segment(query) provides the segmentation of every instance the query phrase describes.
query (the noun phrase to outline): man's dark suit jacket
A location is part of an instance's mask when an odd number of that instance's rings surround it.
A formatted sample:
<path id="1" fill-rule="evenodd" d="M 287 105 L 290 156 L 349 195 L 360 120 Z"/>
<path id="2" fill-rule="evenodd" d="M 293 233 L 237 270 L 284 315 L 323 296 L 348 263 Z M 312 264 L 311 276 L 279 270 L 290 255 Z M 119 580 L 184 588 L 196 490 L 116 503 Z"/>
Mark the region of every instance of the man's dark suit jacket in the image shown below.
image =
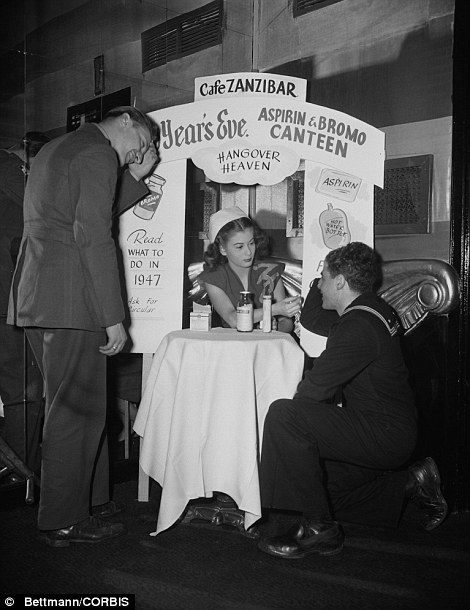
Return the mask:
<path id="1" fill-rule="evenodd" d="M 10 299 L 8 322 L 23 326 L 33 326 L 45 328 L 69 328 L 98 331 L 123 321 L 124 315 L 115 245 L 112 236 L 112 218 L 119 168 L 118 156 L 96 124 L 86 124 L 78 130 L 60 137 L 45 145 L 35 159 L 26 187 L 24 207 L 24 232 Z M 149 193 L 145 185 L 125 172 L 119 192 L 118 210 L 121 212 Z"/>

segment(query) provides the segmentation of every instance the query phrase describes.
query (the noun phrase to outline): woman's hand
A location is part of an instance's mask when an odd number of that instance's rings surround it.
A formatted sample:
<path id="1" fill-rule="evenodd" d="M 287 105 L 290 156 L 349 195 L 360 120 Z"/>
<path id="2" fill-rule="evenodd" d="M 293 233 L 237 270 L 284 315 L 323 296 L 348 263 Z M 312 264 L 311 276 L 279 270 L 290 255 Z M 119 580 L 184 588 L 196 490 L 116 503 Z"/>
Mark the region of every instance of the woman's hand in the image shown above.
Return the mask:
<path id="1" fill-rule="evenodd" d="M 136 180 L 142 180 L 147 176 L 153 171 L 160 161 L 160 157 L 158 152 L 153 142 L 144 155 L 140 164 L 136 161 L 128 165 L 129 171 Z"/>
<path id="2" fill-rule="evenodd" d="M 278 316 L 282 316 L 290 318 L 300 311 L 301 305 L 301 296 L 293 297 L 290 296 L 274 304 L 272 310 L 274 315 Z"/>

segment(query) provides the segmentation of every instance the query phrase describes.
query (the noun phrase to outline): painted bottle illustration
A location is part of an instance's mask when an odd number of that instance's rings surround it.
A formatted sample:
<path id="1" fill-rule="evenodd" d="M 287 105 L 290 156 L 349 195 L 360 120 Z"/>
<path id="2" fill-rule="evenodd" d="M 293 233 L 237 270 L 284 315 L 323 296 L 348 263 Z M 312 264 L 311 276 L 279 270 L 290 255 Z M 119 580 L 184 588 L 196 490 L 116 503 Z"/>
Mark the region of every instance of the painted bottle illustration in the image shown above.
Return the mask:
<path id="1" fill-rule="evenodd" d="M 327 204 L 328 209 L 323 211 L 319 217 L 319 221 L 322 231 L 322 235 L 325 246 L 331 249 L 335 249 L 346 245 L 351 242 L 351 237 L 346 214 L 341 209 L 337 208 L 334 209 L 332 203 Z"/>
<path id="2" fill-rule="evenodd" d="M 164 178 L 155 174 L 153 174 L 145 181 L 151 193 L 146 197 L 135 205 L 133 211 L 135 215 L 144 220 L 151 220 L 153 217 L 163 195 L 163 187 L 166 181 Z"/>

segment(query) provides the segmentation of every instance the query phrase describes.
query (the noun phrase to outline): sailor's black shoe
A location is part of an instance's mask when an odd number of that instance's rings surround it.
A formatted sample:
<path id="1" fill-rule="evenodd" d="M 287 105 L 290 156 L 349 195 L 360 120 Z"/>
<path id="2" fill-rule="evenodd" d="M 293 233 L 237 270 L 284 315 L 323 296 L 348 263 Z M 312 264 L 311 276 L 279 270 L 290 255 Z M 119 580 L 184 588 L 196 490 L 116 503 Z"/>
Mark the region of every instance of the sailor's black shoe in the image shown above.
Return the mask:
<path id="1" fill-rule="evenodd" d="M 423 460 L 417 462 L 409 468 L 410 478 L 407 487 L 406 496 L 423 511 L 422 527 L 429 532 L 439 526 L 444 520 L 448 511 L 447 503 L 442 494 L 440 475 L 436 464 L 432 458 L 428 457 Z"/>

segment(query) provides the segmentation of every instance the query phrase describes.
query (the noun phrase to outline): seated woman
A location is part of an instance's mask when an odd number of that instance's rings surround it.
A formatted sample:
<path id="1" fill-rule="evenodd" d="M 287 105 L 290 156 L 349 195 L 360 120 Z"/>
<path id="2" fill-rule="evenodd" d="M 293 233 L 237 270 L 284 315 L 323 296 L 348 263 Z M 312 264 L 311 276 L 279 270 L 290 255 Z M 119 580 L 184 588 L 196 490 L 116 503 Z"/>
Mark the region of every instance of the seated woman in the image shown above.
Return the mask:
<path id="1" fill-rule="evenodd" d="M 209 226 L 209 246 L 204 254 L 205 266 L 198 279 L 204 284 L 213 307 L 219 315 L 224 327 L 236 328 L 236 309 L 241 291 L 249 291 L 253 299 L 255 325 L 261 321 L 263 316 L 262 305 L 263 294 L 271 294 L 273 299 L 272 314 L 277 320 L 277 329 L 284 332 L 291 332 L 293 328 L 293 317 L 300 309 L 300 297 L 287 297 L 281 277 L 284 268 L 283 264 L 263 260 L 268 254 L 268 239 L 264 232 L 239 208 L 235 206 L 220 210 L 211 216 Z"/>

